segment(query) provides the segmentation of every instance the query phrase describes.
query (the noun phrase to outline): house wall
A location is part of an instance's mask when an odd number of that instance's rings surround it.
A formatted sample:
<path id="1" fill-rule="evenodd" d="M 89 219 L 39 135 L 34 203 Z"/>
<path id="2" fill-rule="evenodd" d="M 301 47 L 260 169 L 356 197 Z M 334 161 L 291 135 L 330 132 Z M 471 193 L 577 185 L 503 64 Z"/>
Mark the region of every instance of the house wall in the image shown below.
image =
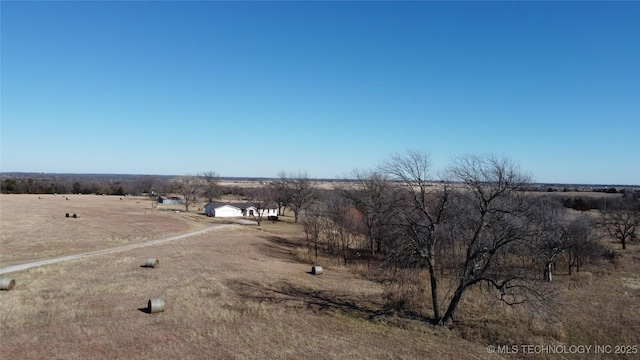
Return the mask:
<path id="1" fill-rule="evenodd" d="M 211 210 L 211 215 L 215 217 L 237 217 L 242 215 L 240 209 L 227 205 L 225 205 Z"/>
<path id="2" fill-rule="evenodd" d="M 160 204 L 170 205 L 173 204 L 182 204 L 182 200 L 180 199 L 172 199 L 168 198 L 158 197 L 157 202 Z"/>
<path id="3" fill-rule="evenodd" d="M 273 215 L 277 215 L 277 209 L 261 209 L 260 212 L 261 212 L 263 217 L 265 217 Z M 250 207 L 246 209 L 245 210 L 242 215 L 245 216 L 251 216 L 251 211 L 253 211 L 257 216 L 257 209 L 254 207 Z"/>
<path id="4" fill-rule="evenodd" d="M 263 217 L 272 216 L 273 214 L 273 216 L 277 215 L 277 209 L 262 209 L 262 213 Z"/>
<path id="5" fill-rule="evenodd" d="M 243 217 L 241 216 L 249 217 L 251 211 L 256 212 L 256 208 L 251 206 L 243 210 L 234 206 L 230 205 L 223 205 L 215 208 L 210 204 L 205 205 L 205 213 L 207 216 L 222 217 Z M 262 209 L 261 211 L 264 217 L 273 215 L 277 215 L 277 209 Z"/>

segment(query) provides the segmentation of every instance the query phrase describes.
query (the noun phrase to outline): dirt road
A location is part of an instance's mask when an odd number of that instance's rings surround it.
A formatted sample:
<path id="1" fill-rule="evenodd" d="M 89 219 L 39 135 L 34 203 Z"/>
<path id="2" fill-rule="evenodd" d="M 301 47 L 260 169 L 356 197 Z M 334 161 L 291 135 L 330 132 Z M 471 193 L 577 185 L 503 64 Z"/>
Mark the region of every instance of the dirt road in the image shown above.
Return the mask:
<path id="1" fill-rule="evenodd" d="M 200 234 L 214 230 L 225 228 L 234 225 L 228 224 L 221 224 L 209 227 L 202 230 L 196 231 L 174 236 L 154 240 L 141 243 L 133 244 L 95 251 L 84 253 L 60 257 L 36 261 L 12 266 L 0 269 L 0 275 L 13 272 L 60 262 L 69 260 L 115 252 L 126 250 L 168 242 Z"/>

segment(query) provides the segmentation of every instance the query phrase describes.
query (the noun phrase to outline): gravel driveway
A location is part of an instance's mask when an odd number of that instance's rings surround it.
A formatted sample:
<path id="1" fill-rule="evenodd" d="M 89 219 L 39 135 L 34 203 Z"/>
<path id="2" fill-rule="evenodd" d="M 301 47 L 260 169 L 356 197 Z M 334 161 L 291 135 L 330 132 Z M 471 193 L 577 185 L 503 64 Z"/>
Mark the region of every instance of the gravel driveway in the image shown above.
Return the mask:
<path id="1" fill-rule="evenodd" d="M 85 257 L 98 255 L 120 251 L 168 242 L 200 234 L 214 230 L 225 228 L 234 225 L 228 224 L 222 224 L 218 225 L 215 225 L 202 230 L 187 233 L 183 234 L 149 241 L 142 243 L 133 244 L 106 249 L 72 255 L 48 259 L 42 260 L 6 267 L 0 269 L 0 275 L 4 274 L 36 267 Z"/>

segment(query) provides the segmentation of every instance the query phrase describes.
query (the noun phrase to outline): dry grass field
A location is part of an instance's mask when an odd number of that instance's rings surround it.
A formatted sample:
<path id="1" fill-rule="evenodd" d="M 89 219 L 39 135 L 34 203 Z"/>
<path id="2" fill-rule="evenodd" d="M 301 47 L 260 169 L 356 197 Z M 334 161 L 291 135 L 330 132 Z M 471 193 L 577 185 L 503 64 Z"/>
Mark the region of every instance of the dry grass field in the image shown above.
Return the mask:
<path id="1" fill-rule="evenodd" d="M 162 211 L 170 208 L 160 206 L 152 210 L 150 198 L 85 195 L 12 195 L 2 194 L 0 196 L 1 238 L 0 266 L 4 267 L 30 261 L 109 248 L 182 233 L 203 228 L 206 224 L 196 221 L 184 221 L 181 215 L 171 211 Z M 79 217 L 73 219 L 73 214 Z"/>
<path id="2" fill-rule="evenodd" d="M 480 359 L 609 358 L 613 355 L 555 355 L 489 354 L 486 345 L 516 344 L 639 345 L 640 313 L 640 251 L 635 243 L 616 266 L 605 266 L 572 276 L 556 274 L 561 297 L 556 317 L 533 316 L 523 310 L 499 307 L 481 291 L 473 291 L 463 300 L 457 324 L 450 328 L 436 327 L 419 320 L 395 317 L 381 312 L 384 304 L 383 286 L 366 278 L 366 268 L 346 268 L 324 259 L 325 273 L 317 277 L 309 273 L 311 265 L 300 242 L 302 231 L 287 218 L 277 223 L 264 222 L 262 227 L 239 224 L 170 242 L 57 263 L 6 274 L 17 281 L 15 290 L 0 292 L 0 358 L 5 359 L 357 359 Z M 71 195 L 67 201 L 64 196 L 0 195 L 0 268 L 26 262 L 118 246 L 203 229 L 218 222 L 195 213 L 153 210 L 148 199 Z M 146 312 L 147 300 L 157 297 L 165 299 L 166 311 L 153 314 Z M 157 268 L 141 267 L 150 256 L 160 260 Z M 624 359 L 639 358 L 638 354 L 617 356 Z M 64 217 L 67 212 L 81 215 L 76 219 Z"/>

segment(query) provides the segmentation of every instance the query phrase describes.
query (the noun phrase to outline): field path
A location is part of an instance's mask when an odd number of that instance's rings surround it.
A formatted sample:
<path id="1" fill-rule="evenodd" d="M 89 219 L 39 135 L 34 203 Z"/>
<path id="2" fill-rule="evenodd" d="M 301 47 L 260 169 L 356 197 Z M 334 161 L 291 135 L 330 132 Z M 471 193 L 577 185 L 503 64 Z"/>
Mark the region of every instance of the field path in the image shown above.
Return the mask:
<path id="1" fill-rule="evenodd" d="M 60 262 L 70 260 L 126 250 L 168 242 L 200 234 L 214 230 L 225 228 L 225 227 L 234 226 L 230 224 L 219 224 L 200 230 L 179 235 L 172 236 L 149 241 L 141 243 L 127 245 L 106 249 L 71 255 L 60 257 L 42 260 L 6 267 L 0 269 L 0 275 L 4 274 L 36 267 Z"/>

